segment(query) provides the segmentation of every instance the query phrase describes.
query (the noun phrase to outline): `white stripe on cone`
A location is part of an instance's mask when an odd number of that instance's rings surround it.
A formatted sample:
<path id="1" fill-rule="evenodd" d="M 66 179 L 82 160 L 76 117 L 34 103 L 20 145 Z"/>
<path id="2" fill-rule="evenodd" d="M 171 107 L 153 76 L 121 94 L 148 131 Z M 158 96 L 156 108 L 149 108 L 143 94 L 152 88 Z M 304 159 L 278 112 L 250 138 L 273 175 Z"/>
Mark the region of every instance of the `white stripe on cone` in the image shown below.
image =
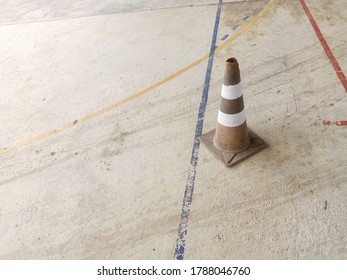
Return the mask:
<path id="1" fill-rule="evenodd" d="M 219 109 L 218 116 L 218 123 L 219 123 L 224 126 L 229 127 L 235 127 L 240 125 L 244 123 L 246 120 L 245 110 L 243 110 L 240 112 L 236 114 L 226 114 L 222 112 Z"/>
<path id="2" fill-rule="evenodd" d="M 225 86 L 223 83 L 222 87 L 221 96 L 226 99 L 231 100 L 237 99 L 238 98 L 242 96 L 242 90 L 241 83 L 238 83 L 240 84 Z"/>

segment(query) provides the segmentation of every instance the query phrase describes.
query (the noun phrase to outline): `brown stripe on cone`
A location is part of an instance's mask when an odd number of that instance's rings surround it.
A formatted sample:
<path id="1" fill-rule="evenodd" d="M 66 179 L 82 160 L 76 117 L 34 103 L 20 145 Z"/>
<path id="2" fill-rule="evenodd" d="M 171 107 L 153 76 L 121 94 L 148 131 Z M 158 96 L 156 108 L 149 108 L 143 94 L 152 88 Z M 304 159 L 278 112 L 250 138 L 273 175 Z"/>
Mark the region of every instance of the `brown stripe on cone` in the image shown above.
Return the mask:
<path id="1" fill-rule="evenodd" d="M 235 153 L 240 152 L 248 148 L 250 141 L 248 134 L 246 121 L 239 126 L 235 127 L 227 127 L 222 125 L 218 123 L 217 126 L 215 135 L 213 139 L 213 143 L 215 147 L 224 152 Z"/>
<path id="2" fill-rule="evenodd" d="M 220 111 L 226 114 L 236 114 L 241 112 L 244 108 L 243 96 L 240 97 L 234 100 L 229 100 L 222 97 L 221 99 L 220 106 Z"/>

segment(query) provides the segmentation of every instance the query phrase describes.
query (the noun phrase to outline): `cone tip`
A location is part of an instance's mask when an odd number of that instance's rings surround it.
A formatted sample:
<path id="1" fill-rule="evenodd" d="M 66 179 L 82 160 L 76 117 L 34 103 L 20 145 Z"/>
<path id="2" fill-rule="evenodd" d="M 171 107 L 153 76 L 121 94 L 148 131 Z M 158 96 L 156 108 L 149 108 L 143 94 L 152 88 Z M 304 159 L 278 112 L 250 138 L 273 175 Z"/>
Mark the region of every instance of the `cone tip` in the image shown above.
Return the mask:
<path id="1" fill-rule="evenodd" d="M 240 75 L 239 66 L 236 58 L 232 57 L 226 60 L 226 66 L 224 76 L 224 82 L 223 82 L 225 86 L 239 84 L 241 80 Z"/>
<path id="2" fill-rule="evenodd" d="M 227 63 L 233 63 L 231 64 L 235 63 L 238 63 L 236 58 L 232 57 L 226 60 Z"/>

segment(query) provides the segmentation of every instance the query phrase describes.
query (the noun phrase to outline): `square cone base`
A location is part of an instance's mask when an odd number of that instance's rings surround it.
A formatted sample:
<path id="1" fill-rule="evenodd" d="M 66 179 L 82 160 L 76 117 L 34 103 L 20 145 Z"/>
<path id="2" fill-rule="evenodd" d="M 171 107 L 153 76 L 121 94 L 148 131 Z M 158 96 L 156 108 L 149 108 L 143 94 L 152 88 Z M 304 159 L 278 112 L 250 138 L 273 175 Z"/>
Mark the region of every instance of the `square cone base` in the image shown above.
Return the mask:
<path id="1" fill-rule="evenodd" d="M 222 161 L 225 166 L 230 167 L 238 163 L 263 149 L 267 147 L 267 144 L 259 136 L 249 129 L 248 128 L 248 132 L 250 139 L 250 144 L 248 148 L 244 151 L 237 153 L 229 153 L 223 152 L 215 147 L 213 144 L 213 138 L 215 134 L 215 129 L 200 136 L 200 139 L 211 153 L 219 160 Z"/>

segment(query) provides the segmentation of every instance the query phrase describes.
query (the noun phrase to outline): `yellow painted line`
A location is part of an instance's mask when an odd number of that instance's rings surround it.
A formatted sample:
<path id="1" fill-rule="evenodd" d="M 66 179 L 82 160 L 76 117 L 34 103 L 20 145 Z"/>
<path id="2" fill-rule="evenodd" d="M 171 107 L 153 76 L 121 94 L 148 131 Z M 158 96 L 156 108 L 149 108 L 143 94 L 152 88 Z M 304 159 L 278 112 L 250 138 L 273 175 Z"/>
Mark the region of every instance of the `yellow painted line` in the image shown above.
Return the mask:
<path id="1" fill-rule="evenodd" d="M 216 48 L 216 51 L 219 51 L 223 49 L 224 48 L 238 37 L 241 35 L 258 21 L 268 10 L 271 7 L 275 0 L 269 0 L 269 1 L 259 13 L 246 25 L 242 28 L 236 33 L 231 37 L 223 42 L 221 45 Z"/>
<path id="2" fill-rule="evenodd" d="M 8 152 L 13 151 L 39 141 L 43 140 L 66 130 L 73 127 L 76 123 L 82 123 L 95 118 L 105 113 L 114 109 L 131 101 L 142 96 L 166 83 L 174 79 L 180 75 L 184 73 L 198 65 L 207 59 L 209 55 L 206 54 L 198 60 L 183 68 L 173 74 L 150 86 L 136 93 L 106 107 L 102 109 L 83 117 L 79 119 L 73 123 L 69 123 L 57 128 L 42 134 L 40 134 L 32 138 L 0 150 L 0 154 L 4 154 Z M 267 11 L 271 6 L 275 0 L 270 0 L 258 14 L 247 24 L 236 33 L 228 39 L 215 49 L 215 53 L 216 52 L 220 51 L 242 34 L 257 22 Z"/>

